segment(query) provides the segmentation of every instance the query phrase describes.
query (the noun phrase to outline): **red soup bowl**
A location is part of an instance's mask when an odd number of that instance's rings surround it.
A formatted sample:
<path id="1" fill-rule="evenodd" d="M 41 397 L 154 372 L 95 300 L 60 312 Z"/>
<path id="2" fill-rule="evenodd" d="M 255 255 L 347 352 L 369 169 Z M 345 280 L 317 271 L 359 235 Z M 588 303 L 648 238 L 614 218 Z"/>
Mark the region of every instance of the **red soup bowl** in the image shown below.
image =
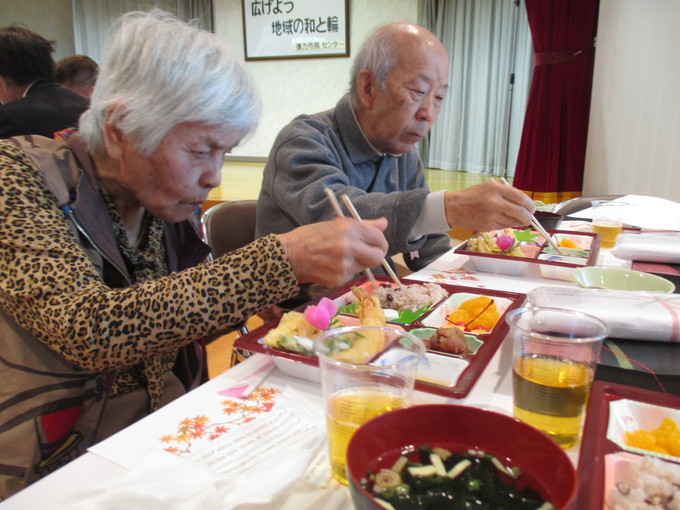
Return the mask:
<path id="1" fill-rule="evenodd" d="M 370 473 L 377 473 L 383 468 L 391 468 L 404 451 L 413 450 L 421 446 L 440 447 L 456 453 L 462 453 L 472 450 L 482 451 L 497 458 L 503 466 L 520 468 L 521 474 L 515 483 L 521 486 L 529 485 L 540 497 L 558 509 L 572 509 L 577 490 L 577 479 L 573 464 L 564 451 L 546 435 L 512 417 L 480 408 L 443 404 L 431 405 L 419 405 L 393 411 L 380 415 L 361 426 L 351 439 L 347 452 L 347 466 L 349 487 L 356 510 L 385 510 L 384 506 L 376 500 L 366 485 Z"/>

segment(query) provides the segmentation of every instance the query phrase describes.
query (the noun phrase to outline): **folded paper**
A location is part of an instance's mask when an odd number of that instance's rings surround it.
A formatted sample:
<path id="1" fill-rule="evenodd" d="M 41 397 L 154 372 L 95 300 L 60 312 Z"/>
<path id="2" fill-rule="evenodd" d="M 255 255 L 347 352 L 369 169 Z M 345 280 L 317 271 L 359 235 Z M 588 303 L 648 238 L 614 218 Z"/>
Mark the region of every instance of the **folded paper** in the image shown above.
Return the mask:
<path id="1" fill-rule="evenodd" d="M 680 295 L 593 289 L 578 289 L 554 287 L 538 287 L 527 294 L 529 305 L 569 309 L 583 312 L 603 320 L 611 329 L 610 336 L 616 338 L 676 342 L 680 342 Z"/>
<path id="2" fill-rule="evenodd" d="M 612 254 L 621 259 L 668 263 L 680 263 L 680 234 L 665 234 L 641 233 L 639 234 L 620 234 L 617 238 L 616 244 L 612 250 Z"/>

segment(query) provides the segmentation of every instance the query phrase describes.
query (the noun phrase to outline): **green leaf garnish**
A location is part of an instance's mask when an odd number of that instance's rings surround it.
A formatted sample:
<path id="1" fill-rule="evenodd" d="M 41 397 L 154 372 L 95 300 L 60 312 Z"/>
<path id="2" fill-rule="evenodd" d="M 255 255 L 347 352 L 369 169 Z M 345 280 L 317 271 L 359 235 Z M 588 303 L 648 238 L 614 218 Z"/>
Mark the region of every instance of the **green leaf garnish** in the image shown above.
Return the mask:
<path id="1" fill-rule="evenodd" d="M 416 310 L 407 310 L 399 311 L 397 319 L 390 319 L 390 322 L 398 323 L 403 324 L 409 324 L 413 322 L 419 318 L 423 314 L 432 310 L 429 305 L 420 308 Z"/>
<path id="2" fill-rule="evenodd" d="M 390 322 L 402 324 L 409 324 L 415 321 L 423 314 L 432 310 L 429 304 L 416 310 L 409 310 L 397 311 L 397 318 L 387 320 Z M 338 309 L 338 313 L 348 315 L 357 315 L 358 313 L 359 303 L 350 303 L 340 306 Z"/>
<path id="3" fill-rule="evenodd" d="M 338 308 L 338 313 L 340 314 L 351 315 L 357 315 L 357 312 L 359 305 L 358 301 L 353 303 L 350 303 L 343 305 Z"/>
<path id="4" fill-rule="evenodd" d="M 523 241 L 533 243 L 536 237 L 540 235 L 539 233 L 532 234 L 532 229 L 528 228 L 522 231 L 518 230 L 513 232 L 516 239 L 521 242 Z"/>

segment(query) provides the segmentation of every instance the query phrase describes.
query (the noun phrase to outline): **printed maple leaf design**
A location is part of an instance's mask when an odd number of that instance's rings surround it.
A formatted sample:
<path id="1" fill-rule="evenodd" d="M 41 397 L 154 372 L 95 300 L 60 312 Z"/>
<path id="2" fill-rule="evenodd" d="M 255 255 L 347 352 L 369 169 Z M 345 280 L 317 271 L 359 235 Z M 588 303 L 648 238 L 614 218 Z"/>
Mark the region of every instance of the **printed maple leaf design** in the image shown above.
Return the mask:
<path id="1" fill-rule="evenodd" d="M 478 283 L 479 279 L 475 273 L 468 270 L 463 267 L 456 267 L 444 270 L 440 273 L 433 273 L 431 276 L 435 282 L 447 284 L 451 281 L 461 280 L 474 281 Z"/>
<path id="2" fill-rule="evenodd" d="M 176 433 L 161 436 L 159 440 L 165 445 L 164 450 L 174 454 L 181 455 L 190 453 L 194 441 L 202 439 L 212 441 L 221 437 L 229 431 L 232 427 L 251 422 L 260 414 L 270 412 L 275 404 L 275 396 L 281 391 L 274 388 L 257 388 L 249 396 L 239 399 L 226 399 L 220 402 L 222 413 L 230 418 L 215 424 L 206 415 L 199 415 L 182 419 L 177 426 Z"/>

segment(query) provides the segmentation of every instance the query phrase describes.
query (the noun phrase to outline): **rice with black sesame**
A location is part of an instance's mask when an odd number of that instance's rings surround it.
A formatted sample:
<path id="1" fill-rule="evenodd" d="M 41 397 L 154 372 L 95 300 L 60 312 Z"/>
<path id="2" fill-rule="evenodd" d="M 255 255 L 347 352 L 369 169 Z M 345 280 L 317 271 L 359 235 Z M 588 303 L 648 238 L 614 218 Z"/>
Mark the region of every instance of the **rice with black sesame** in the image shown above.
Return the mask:
<path id="1" fill-rule="evenodd" d="M 374 294 L 380 301 L 381 307 L 400 311 L 405 310 L 417 310 L 423 307 L 434 305 L 449 295 L 440 285 L 430 282 L 421 284 L 405 284 L 401 287 L 390 285 L 381 285 L 375 289 Z"/>
<path id="2" fill-rule="evenodd" d="M 649 509 L 680 510 L 680 466 L 651 456 L 643 456 L 630 464 L 630 472 L 624 477 L 615 481 L 615 488 L 611 490 L 606 501 L 606 508 L 612 510 L 632 510 Z"/>

